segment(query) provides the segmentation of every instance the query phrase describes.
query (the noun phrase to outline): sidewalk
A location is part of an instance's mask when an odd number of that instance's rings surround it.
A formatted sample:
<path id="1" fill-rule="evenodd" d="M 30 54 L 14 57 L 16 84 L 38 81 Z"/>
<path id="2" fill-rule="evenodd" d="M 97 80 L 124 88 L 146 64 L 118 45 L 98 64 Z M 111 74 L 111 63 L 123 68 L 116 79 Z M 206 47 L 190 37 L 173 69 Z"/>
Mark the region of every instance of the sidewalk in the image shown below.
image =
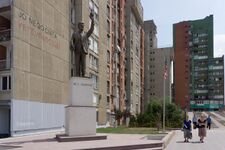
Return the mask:
<path id="1" fill-rule="evenodd" d="M 184 139 L 183 134 L 180 130 L 176 131 L 176 133 L 174 137 L 169 144 L 166 149 L 167 150 L 225 150 L 225 144 L 224 140 L 225 130 L 224 126 L 218 122 L 218 121 L 213 118 L 212 117 L 213 122 L 220 128 L 212 128 L 211 130 L 207 130 L 207 135 L 205 139 L 204 138 L 204 143 L 200 143 L 200 141 L 198 135 L 198 129 L 192 130 L 193 138 L 191 139 L 189 143 L 184 143 Z M 192 117 L 193 113 L 191 111 L 189 114 L 189 117 Z M 224 117 L 223 119 L 225 119 Z"/>
<path id="2" fill-rule="evenodd" d="M 55 140 L 55 134 L 44 134 L 46 135 L 30 136 L 18 137 L 14 138 L 2 139 L 0 141 L 0 145 L 22 146 L 20 147 L 22 148 L 13 148 L 13 150 L 64 150 L 71 150 L 86 149 L 90 149 L 98 147 L 121 146 L 126 145 L 136 145 L 143 144 L 158 143 L 162 143 L 162 141 L 158 140 L 147 140 L 146 135 L 123 134 L 107 134 L 107 140 L 86 141 L 78 142 L 62 142 L 60 143 Z M 99 134 L 97 135 L 101 135 L 103 134 Z M 0 149 L 1 150 L 1 146 Z"/>
<path id="3" fill-rule="evenodd" d="M 193 139 L 190 140 L 190 143 L 184 143 L 183 133 L 181 131 L 177 131 L 176 135 L 174 137 L 171 141 L 171 143 L 167 146 L 166 150 L 225 150 L 225 144 L 224 140 L 225 130 L 221 129 L 217 129 L 213 130 L 207 130 L 207 136 L 204 140 L 204 143 L 200 143 L 198 135 L 198 130 L 194 130 L 193 133 Z"/>
<path id="4" fill-rule="evenodd" d="M 209 112 L 211 113 L 217 117 L 222 120 L 225 120 L 225 117 L 224 117 L 219 114 L 214 112 Z"/>

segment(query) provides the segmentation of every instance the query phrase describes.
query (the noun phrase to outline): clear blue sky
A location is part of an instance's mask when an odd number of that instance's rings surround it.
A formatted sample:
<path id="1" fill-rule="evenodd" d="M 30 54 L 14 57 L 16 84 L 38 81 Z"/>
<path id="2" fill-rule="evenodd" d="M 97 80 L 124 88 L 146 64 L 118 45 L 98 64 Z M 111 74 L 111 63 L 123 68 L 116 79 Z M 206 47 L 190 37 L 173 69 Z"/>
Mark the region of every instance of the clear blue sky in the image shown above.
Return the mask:
<path id="1" fill-rule="evenodd" d="M 144 11 L 144 20 L 151 20 L 153 19 L 157 27 L 158 47 L 172 46 L 172 24 L 187 20 L 193 20 L 202 19 L 211 14 L 215 15 L 214 16 L 214 52 L 215 56 L 222 56 L 225 52 L 225 0 L 141 0 Z"/>

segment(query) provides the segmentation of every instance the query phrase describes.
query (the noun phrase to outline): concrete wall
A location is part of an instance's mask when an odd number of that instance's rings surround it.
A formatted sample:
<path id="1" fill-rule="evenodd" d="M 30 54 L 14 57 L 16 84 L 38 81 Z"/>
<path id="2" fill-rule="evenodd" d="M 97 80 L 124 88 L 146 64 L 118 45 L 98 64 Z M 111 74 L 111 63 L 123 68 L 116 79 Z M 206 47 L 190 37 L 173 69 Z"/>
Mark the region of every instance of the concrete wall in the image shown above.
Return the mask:
<path id="1" fill-rule="evenodd" d="M 25 100 L 12 100 L 11 103 L 11 135 L 13 136 L 26 133 L 37 131 L 41 131 L 45 130 L 63 128 L 65 123 L 65 114 L 64 105 L 56 104 L 51 104 L 36 102 L 32 102 Z"/>
<path id="2" fill-rule="evenodd" d="M 99 94 L 101 95 L 101 99 L 99 99 L 99 105 L 98 109 L 99 113 L 99 124 L 106 124 L 107 120 L 106 116 L 107 112 L 106 113 L 107 97 L 107 57 L 107 40 L 104 39 L 107 39 L 107 17 L 105 11 L 106 13 L 107 7 L 107 1 L 99 1 Z M 103 14 L 105 15 L 102 15 Z"/>
<path id="3" fill-rule="evenodd" d="M 64 106 L 68 104 L 69 88 L 69 31 L 69 15 L 70 11 L 69 6 L 69 0 L 60 1 L 62 0 L 14 0 L 12 6 L 12 42 L 13 46 L 12 53 L 11 84 L 12 82 L 11 97 L 11 132 L 12 136 L 23 133 L 56 128 L 60 128 L 64 126 Z"/>
<path id="4" fill-rule="evenodd" d="M 68 100 L 69 63 L 69 0 L 62 1 L 58 0 L 54 1 L 50 0 L 43 0 L 37 1 L 33 0 L 29 1 L 19 1 L 15 0 L 12 7 L 13 11 L 13 50 L 12 63 L 13 61 L 12 70 L 13 74 L 12 81 L 12 99 L 20 99 L 30 101 L 36 101 L 46 103 L 66 104 Z"/>

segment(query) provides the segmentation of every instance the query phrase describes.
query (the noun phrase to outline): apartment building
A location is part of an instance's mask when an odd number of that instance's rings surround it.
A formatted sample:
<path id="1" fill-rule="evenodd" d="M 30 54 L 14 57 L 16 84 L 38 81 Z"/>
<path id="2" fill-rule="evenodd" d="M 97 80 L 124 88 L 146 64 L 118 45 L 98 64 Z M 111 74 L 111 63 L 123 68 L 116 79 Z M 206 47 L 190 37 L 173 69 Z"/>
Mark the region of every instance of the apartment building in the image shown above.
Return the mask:
<path id="1" fill-rule="evenodd" d="M 116 111 L 121 110 L 119 111 L 124 112 L 126 110 L 125 101 L 125 0 L 108 0 L 107 7 L 107 32 L 108 30 L 107 37 L 108 44 L 107 47 L 108 47 L 107 52 L 107 73 L 108 77 L 107 84 L 107 105 L 110 109 L 110 111 L 106 113 L 109 119 L 108 119 L 112 125 L 115 120 L 115 115 Z"/>
<path id="2" fill-rule="evenodd" d="M 150 71 L 154 69 L 156 67 L 154 62 L 152 62 L 156 59 L 154 58 L 155 51 L 153 50 L 157 48 L 157 35 L 156 37 L 157 32 L 157 28 L 153 20 L 147 20 L 149 21 L 144 21 L 144 26 L 145 38 L 144 45 L 145 49 L 144 62 L 145 66 L 144 67 L 144 104 L 146 107 L 148 103 L 149 103 L 152 98 L 151 89 L 154 87 L 152 82 L 153 78 L 151 73 L 150 75 Z M 154 63 L 154 66 L 153 64 Z"/>
<path id="3" fill-rule="evenodd" d="M 212 95 L 212 86 L 215 86 L 214 82 L 217 82 L 211 80 L 220 80 L 221 86 L 224 86 L 224 79 L 221 77 L 215 78 L 210 75 L 216 70 L 211 68 L 217 68 L 217 64 L 214 62 L 219 62 L 221 69 L 223 69 L 221 59 L 220 61 L 213 57 L 213 14 L 202 19 L 191 21 L 184 21 L 173 25 L 174 44 L 175 56 L 175 72 L 174 76 L 175 80 L 174 87 L 175 85 L 175 102 L 183 108 L 197 110 L 212 110 L 221 108 L 224 104 L 222 97 L 215 98 L 215 91 Z M 223 91 L 219 91 L 220 95 Z M 222 70 L 218 72 L 223 72 Z"/>
<path id="4" fill-rule="evenodd" d="M 153 58 L 152 59 L 152 69 L 150 66 L 150 100 L 153 99 L 159 99 L 161 100 L 165 97 L 167 101 L 172 102 L 172 76 L 173 72 L 172 68 L 174 59 L 174 51 L 172 47 L 167 47 L 163 48 L 159 48 L 155 49 L 154 50 L 152 54 Z M 164 74 L 165 70 L 165 65 L 167 69 L 166 72 L 167 72 L 166 79 L 163 78 L 165 78 Z M 164 81 L 165 83 L 165 96 L 164 93 Z"/>
<path id="5" fill-rule="evenodd" d="M 145 98 L 144 102 L 145 108 L 146 108 L 150 101 L 153 100 L 163 100 L 164 96 L 164 79 L 165 63 L 166 61 L 167 69 L 167 78 L 165 81 L 165 96 L 167 100 L 171 102 L 172 100 L 172 76 L 173 72 L 172 68 L 174 56 L 174 51 L 172 47 L 158 48 L 157 45 L 157 38 L 156 36 L 157 32 L 157 28 L 153 20 L 149 20 L 144 22 L 145 40 L 145 67 L 144 84 L 145 88 L 144 90 Z"/>
<path id="6" fill-rule="evenodd" d="M 141 70 L 142 66 L 141 60 L 144 60 L 143 55 L 142 51 L 144 46 L 142 47 L 143 42 L 139 41 L 144 38 L 140 36 L 144 36 L 145 35 L 141 33 L 143 28 L 143 8 L 141 4 L 140 0 L 128 0 L 130 1 L 126 1 L 125 7 L 126 13 L 126 18 L 125 16 L 126 21 L 125 28 L 126 28 L 125 33 L 126 31 L 126 65 L 125 74 L 126 80 L 125 78 L 126 94 L 126 103 L 127 109 L 130 113 L 134 115 L 140 113 L 141 107 L 141 88 L 143 87 L 141 83 Z"/>
<path id="7" fill-rule="evenodd" d="M 12 136 L 32 132 L 54 129 L 58 129 L 64 127 L 64 107 L 68 101 L 69 64 L 69 0 L 57 0 L 53 1 L 49 0 L 43 0 L 39 1 L 33 0 L 26 1 L 10 0 L 1 0 L 0 3 L 0 79 L 1 86 L 0 91 L 0 135 Z"/>

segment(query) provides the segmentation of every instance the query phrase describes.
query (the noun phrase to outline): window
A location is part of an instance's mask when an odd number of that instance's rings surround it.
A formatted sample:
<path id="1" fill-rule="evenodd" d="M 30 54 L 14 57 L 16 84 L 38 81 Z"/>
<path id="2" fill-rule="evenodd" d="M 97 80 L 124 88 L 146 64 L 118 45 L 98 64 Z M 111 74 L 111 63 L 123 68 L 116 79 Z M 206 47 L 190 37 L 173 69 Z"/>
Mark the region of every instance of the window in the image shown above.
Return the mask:
<path id="1" fill-rule="evenodd" d="M 7 90 L 7 77 L 2 77 L 2 90 Z"/>
<path id="2" fill-rule="evenodd" d="M 95 19 L 94 17 L 95 22 L 94 31 L 93 33 L 97 36 L 99 36 L 99 24 L 98 26 L 99 18 L 99 9 L 97 5 L 93 0 L 89 0 L 89 8 L 90 12 L 93 11 L 94 15 Z M 89 24 L 91 25 L 91 20 L 89 20 Z"/>
<path id="3" fill-rule="evenodd" d="M 107 48 L 110 48 L 110 37 L 107 36 Z"/>
<path id="4" fill-rule="evenodd" d="M 99 104 L 99 96 L 97 94 L 93 93 L 93 102 L 95 106 Z"/>
<path id="5" fill-rule="evenodd" d="M 110 18 L 110 8 L 111 7 L 107 6 L 107 17 Z"/>
<path id="6" fill-rule="evenodd" d="M 107 63 L 110 63 L 110 51 L 107 50 Z"/>
<path id="7" fill-rule="evenodd" d="M 93 87 L 94 89 L 98 89 L 98 76 L 93 74 L 91 74 L 91 76 L 93 83 Z"/>
<path id="8" fill-rule="evenodd" d="M 93 40 L 94 47 L 94 51 L 97 55 L 98 53 L 98 42 L 95 40 Z"/>
<path id="9" fill-rule="evenodd" d="M 72 4 L 71 9 L 71 23 L 74 24 L 75 24 L 75 7 L 74 9 L 75 5 L 75 0 L 71 0 L 71 6 Z"/>
<path id="10" fill-rule="evenodd" d="M 139 57 L 139 50 L 140 49 L 136 48 L 136 56 Z"/>
<path id="11" fill-rule="evenodd" d="M 94 44 L 93 39 L 94 41 L 93 37 L 89 37 L 89 49 L 93 51 L 94 49 Z"/>
<path id="12" fill-rule="evenodd" d="M 98 70 L 98 58 L 97 58 L 94 56 L 90 54 L 89 59 L 90 64 L 90 68 Z"/>
<path id="13" fill-rule="evenodd" d="M 133 69 L 133 58 L 131 58 L 130 62 L 131 60 L 131 72 Z"/>
<path id="14" fill-rule="evenodd" d="M 110 97 L 108 95 L 107 97 L 107 103 L 111 102 L 110 101 Z"/>
<path id="15" fill-rule="evenodd" d="M 2 76 L 1 79 L 1 90 L 4 91 L 12 89 L 11 88 L 11 76 L 7 75 L 9 76 Z"/>
<path id="16" fill-rule="evenodd" d="M 109 35 L 110 33 L 110 23 L 111 22 L 107 21 L 107 31 Z"/>
<path id="17" fill-rule="evenodd" d="M 107 81 L 107 94 L 110 94 L 110 83 L 111 82 Z"/>
<path id="18" fill-rule="evenodd" d="M 110 68 L 111 67 L 107 66 L 107 78 L 109 81 L 110 77 Z"/>
<path id="19" fill-rule="evenodd" d="M 96 23 L 94 27 L 94 29 L 93 33 L 97 36 L 99 36 L 99 25 Z"/>
<path id="20" fill-rule="evenodd" d="M 95 15 L 95 20 L 98 20 L 99 18 L 99 9 L 97 5 L 95 3 L 94 6 L 94 15 L 95 13 L 94 17 Z"/>
<path id="21" fill-rule="evenodd" d="M 89 0 L 89 9 L 92 10 L 93 10 L 93 5 L 94 5 L 92 0 Z"/>
<path id="22" fill-rule="evenodd" d="M 96 53 L 97 55 L 98 53 L 98 41 L 92 37 L 89 37 L 89 43 L 90 41 L 89 49 Z"/>

